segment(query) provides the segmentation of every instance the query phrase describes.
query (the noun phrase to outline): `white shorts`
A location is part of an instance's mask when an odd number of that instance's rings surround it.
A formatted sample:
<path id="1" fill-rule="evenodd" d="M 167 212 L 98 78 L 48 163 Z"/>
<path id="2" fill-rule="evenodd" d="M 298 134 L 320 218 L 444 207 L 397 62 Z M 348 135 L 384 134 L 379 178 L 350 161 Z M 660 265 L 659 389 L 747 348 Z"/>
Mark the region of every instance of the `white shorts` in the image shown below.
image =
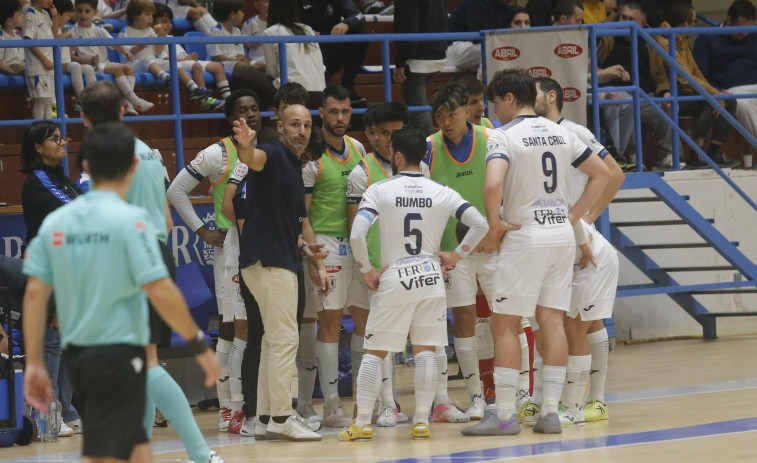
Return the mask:
<path id="1" fill-rule="evenodd" d="M 310 276 L 307 261 L 303 261 L 305 294 L 305 306 L 303 318 L 308 319 L 317 319 L 318 308 L 323 306 L 323 297 L 318 294 L 318 289 Z"/>
<path id="2" fill-rule="evenodd" d="M 166 2 L 167 6 L 171 9 L 174 17 L 184 19 L 186 18 L 190 5 L 174 0 L 170 0 Z"/>
<path id="3" fill-rule="evenodd" d="M 230 312 L 234 319 L 246 320 L 246 310 L 242 296 L 239 281 L 239 239 L 236 227 L 231 226 L 228 230 L 224 242 L 223 250 L 224 272 L 224 288 L 223 297 L 225 298 L 224 305 Z"/>
<path id="4" fill-rule="evenodd" d="M 53 72 L 49 72 L 49 73 L 31 76 L 26 76 L 26 85 L 30 99 L 50 99 L 54 98 L 54 76 Z"/>
<path id="5" fill-rule="evenodd" d="M 234 322 L 234 307 L 227 302 L 231 299 L 226 292 L 233 290 L 232 279 L 227 279 L 223 248 L 214 247 L 214 260 L 213 265 L 214 271 L 215 291 L 219 315 L 221 315 L 223 323 Z M 237 278 L 237 287 L 238 285 L 238 276 Z"/>
<path id="6" fill-rule="evenodd" d="M 575 246 L 531 248 L 501 252 L 497 258 L 494 280 L 494 290 L 490 299 L 493 313 L 523 316 L 533 316 L 537 305 L 566 311 L 570 309 L 572 269 L 575 252 Z"/>
<path id="7" fill-rule="evenodd" d="M 447 313 L 445 297 L 432 297 L 408 303 L 389 305 L 373 304 L 366 325 L 364 348 L 368 349 L 393 352 L 399 352 L 404 351 L 408 334 L 413 345 L 428 346 L 444 346 L 448 345 L 447 334 Z M 375 296 L 372 302 L 376 302 Z"/>
<path id="8" fill-rule="evenodd" d="M 240 61 L 224 61 L 220 63 L 224 66 L 224 70 L 227 72 L 233 72 L 235 67 L 239 62 Z"/>
<path id="9" fill-rule="evenodd" d="M 154 59 L 152 60 L 144 60 L 133 63 L 133 67 L 136 73 L 146 73 L 150 72 L 148 68 L 153 62 L 159 65 L 163 71 L 170 72 L 170 64 L 168 60 L 164 59 Z"/>
<path id="10" fill-rule="evenodd" d="M 316 242 L 325 244 L 323 249 L 329 252 L 329 256 L 324 261 L 325 266 L 331 280 L 332 286 L 331 292 L 323 298 L 323 302 L 317 310 L 339 310 L 349 306 L 355 306 L 365 309 L 369 309 L 370 299 L 369 290 L 357 267 L 348 239 L 316 234 Z"/>
<path id="11" fill-rule="evenodd" d="M 574 319 L 580 314 L 583 321 L 601 320 L 611 317 L 617 288 L 619 269 L 619 263 L 617 254 L 613 252 L 599 263 L 597 268 L 590 264 L 585 268 L 574 272 L 572 288 L 571 306 L 567 315 Z"/>
<path id="12" fill-rule="evenodd" d="M 455 268 L 447 273 L 447 279 L 448 283 L 446 296 L 447 300 L 447 307 L 452 308 L 475 305 L 478 288 L 477 282 L 480 283 L 483 294 L 487 297 L 487 301 L 490 302 L 489 298 L 491 294 L 495 265 L 495 255 L 482 253 L 469 254 L 470 255 L 459 261 Z"/>
<path id="13" fill-rule="evenodd" d="M 192 69 L 195 63 L 199 63 L 204 72 L 209 61 L 193 60 L 184 60 L 177 62 L 177 66 L 183 69 L 191 75 Z"/>

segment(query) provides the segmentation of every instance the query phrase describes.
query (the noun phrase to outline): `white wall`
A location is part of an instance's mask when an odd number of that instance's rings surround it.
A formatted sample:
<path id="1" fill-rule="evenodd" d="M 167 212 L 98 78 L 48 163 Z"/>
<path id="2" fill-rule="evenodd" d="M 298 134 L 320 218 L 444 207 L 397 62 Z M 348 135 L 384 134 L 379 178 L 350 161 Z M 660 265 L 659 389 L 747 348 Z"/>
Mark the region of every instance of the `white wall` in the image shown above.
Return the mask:
<path id="1" fill-rule="evenodd" d="M 706 218 L 715 218 L 714 226 L 731 241 L 738 241 L 740 251 L 753 261 L 757 261 L 757 241 L 754 236 L 757 226 L 757 213 L 712 170 L 668 172 L 664 178 L 680 195 L 690 195 L 690 204 Z M 615 305 L 616 334 L 620 340 L 702 334 L 701 326 L 666 295 L 618 298 Z M 711 248 L 647 250 L 648 255 L 663 267 L 727 265 L 726 261 Z M 622 230 L 635 244 L 680 243 L 691 243 L 703 241 L 689 226 L 629 227 Z M 616 203 L 610 206 L 611 221 L 641 221 L 674 219 L 679 218 L 663 203 Z M 731 295 L 704 295 L 695 297 L 710 311 L 757 311 L 757 294 Z M 691 284 L 733 281 L 735 270 L 674 273 L 673 278 L 680 284 Z M 717 325 L 719 336 L 757 333 L 757 317 L 719 318 Z M 728 170 L 730 177 L 752 198 L 757 198 L 757 172 L 752 170 Z M 621 255 L 619 286 L 651 282 L 634 266 Z M 654 196 L 649 190 L 622 190 L 617 197 Z"/>

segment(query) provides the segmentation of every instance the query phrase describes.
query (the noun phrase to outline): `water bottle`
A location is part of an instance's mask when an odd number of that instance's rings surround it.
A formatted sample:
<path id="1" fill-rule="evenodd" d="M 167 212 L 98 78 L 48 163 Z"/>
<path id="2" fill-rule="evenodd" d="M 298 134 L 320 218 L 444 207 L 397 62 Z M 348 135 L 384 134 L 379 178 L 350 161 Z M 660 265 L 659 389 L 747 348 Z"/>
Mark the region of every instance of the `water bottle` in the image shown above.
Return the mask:
<path id="1" fill-rule="evenodd" d="M 58 413 L 57 401 L 52 401 L 48 406 L 50 410 L 46 413 L 41 415 L 40 429 L 41 441 L 44 443 L 53 443 L 57 442 L 59 422 Z"/>

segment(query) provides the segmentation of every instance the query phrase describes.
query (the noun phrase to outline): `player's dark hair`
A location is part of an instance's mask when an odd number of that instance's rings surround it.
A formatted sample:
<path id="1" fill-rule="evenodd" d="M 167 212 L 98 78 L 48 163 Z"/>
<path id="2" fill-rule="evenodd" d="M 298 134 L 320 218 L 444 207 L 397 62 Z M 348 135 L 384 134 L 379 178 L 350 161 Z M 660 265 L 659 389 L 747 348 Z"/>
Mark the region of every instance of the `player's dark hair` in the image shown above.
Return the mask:
<path id="1" fill-rule="evenodd" d="M 110 122 L 119 122 L 121 118 L 122 97 L 118 88 L 113 82 L 107 81 L 99 81 L 87 87 L 84 90 L 79 98 L 79 103 L 86 118 L 94 125 Z"/>
<path id="2" fill-rule="evenodd" d="M 299 83 L 295 82 L 287 82 L 278 89 L 274 95 L 273 99 L 274 107 L 278 109 L 282 102 L 288 105 L 299 104 L 305 106 L 307 106 L 309 99 L 308 91 Z"/>
<path id="3" fill-rule="evenodd" d="M 365 111 L 367 112 L 363 113 L 362 120 L 363 124 L 366 128 L 371 127 L 376 125 L 375 123 L 374 116 L 373 118 L 376 108 L 375 106 L 371 106 Z"/>
<path id="4" fill-rule="evenodd" d="M 253 90 L 246 88 L 239 88 L 241 89 L 234 90 L 225 101 L 224 109 L 224 113 L 227 118 L 231 118 L 234 117 L 235 104 L 237 100 L 243 97 L 252 97 L 256 102 L 259 106 L 260 102 L 259 98 Z"/>
<path id="5" fill-rule="evenodd" d="M 530 20 L 530 15 L 528 11 L 525 7 L 517 6 L 510 9 L 505 19 L 505 28 L 511 28 L 511 24 L 516 15 L 521 14 L 525 14 L 529 16 L 529 22 Z"/>
<path id="6" fill-rule="evenodd" d="M 238 12 L 244 8 L 244 4 L 243 0 L 215 0 L 213 3 L 213 14 L 218 21 L 221 22 L 225 21 L 229 18 L 231 14 Z"/>
<path id="7" fill-rule="evenodd" d="M 151 0 L 130 0 L 127 6 L 126 11 L 126 20 L 128 25 L 132 25 L 138 16 L 145 12 L 149 12 L 153 16 L 156 10 L 154 2 Z"/>
<path id="8" fill-rule="evenodd" d="M 61 15 L 74 9 L 74 6 L 71 0 L 54 0 L 53 3 L 58 14 Z M 4 3 L 9 0 L 2 0 L 2 3 Z"/>
<path id="9" fill-rule="evenodd" d="M 338 101 L 349 100 L 350 98 L 350 94 L 348 90 L 344 87 L 340 85 L 333 85 L 325 88 L 322 93 L 322 99 L 321 106 L 324 106 L 328 98 L 332 98 Z"/>
<path id="10" fill-rule="evenodd" d="M 752 20 L 757 19 L 757 10 L 752 2 L 748 0 L 735 0 L 728 9 L 727 14 L 731 19 L 734 23 L 737 19 L 737 18 L 742 17 L 748 20 Z"/>
<path id="11" fill-rule="evenodd" d="M 393 132 L 391 136 L 391 144 L 393 154 L 400 151 L 403 155 L 407 164 L 415 166 L 420 164 L 427 152 L 427 147 L 426 136 L 420 130 L 412 128 L 403 128 Z"/>
<path id="12" fill-rule="evenodd" d="M 408 122 L 408 112 L 405 104 L 398 102 L 389 102 L 387 103 L 380 104 L 373 107 L 372 118 L 373 125 L 376 125 L 388 122 L 402 122 L 405 126 Z"/>
<path id="13" fill-rule="evenodd" d="M 127 127 L 119 122 L 105 122 L 97 125 L 87 133 L 81 145 L 80 154 L 81 158 L 89 163 L 89 173 L 95 182 L 105 180 L 117 180 L 123 178 L 127 173 L 134 161 L 134 150 L 136 135 Z"/>
<path id="14" fill-rule="evenodd" d="M 556 94 L 556 105 L 559 111 L 562 111 L 564 101 L 564 97 L 563 93 L 562 88 L 559 83 L 555 80 L 551 78 L 542 77 L 534 79 L 536 83 L 545 94 L 550 91 L 554 90 Z"/>
<path id="15" fill-rule="evenodd" d="M 671 7 L 667 14 L 667 20 L 671 27 L 678 27 L 691 20 L 692 14 L 695 10 L 693 6 L 689 4 L 683 3 L 677 3 Z"/>
<path id="16" fill-rule="evenodd" d="M 448 83 L 435 91 L 430 98 L 430 104 L 432 108 L 432 113 L 435 113 L 441 109 L 452 111 L 458 108 L 463 108 L 467 106 L 468 98 L 468 93 L 463 86 L 453 83 Z"/>
<path id="17" fill-rule="evenodd" d="M 469 96 L 474 95 L 482 94 L 484 91 L 484 86 L 481 80 L 477 79 L 474 75 L 466 73 L 461 73 L 450 79 L 449 83 L 459 85 L 463 87 Z"/>
<path id="18" fill-rule="evenodd" d="M 92 9 L 96 11 L 98 6 L 98 0 L 75 0 L 75 6 L 84 5 L 88 5 L 92 7 Z"/>
<path id="19" fill-rule="evenodd" d="M 553 11 L 553 21 L 556 21 L 562 16 L 569 18 L 574 15 L 576 7 L 577 8 L 584 10 L 583 6 L 579 0 L 560 0 L 555 7 Z"/>
<path id="20" fill-rule="evenodd" d="M 17 0 L 2 0 L 0 3 L 0 27 L 4 26 L 7 20 L 13 17 L 16 11 L 21 11 L 21 3 Z"/>
<path id="21" fill-rule="evenodd" d="M 55 132 L 55 130 L 60 128 L 57 122 L 44 120 L 34 122 L 27 127 L 23 134 L 21 152 L 21 163 L 22 165 L 21 172 L 28 174 L 37 169 L 44 167 L 41 155 L 36 148 L 35 144 L 41 144 Z"/>
<path id="22" fill-rule="evenodd" d="M 495 96 L 502 98 L 509 93 L 513 94 L 517 106 L 522 107 L 534 106 L 536 95 L 536 91 L 534 79 L 522 68 L 512 68 L 496 72 L 492 80 L 487 87 L 487 97 L 490 101 L 494 100 Z"/>
<path id="23" fill-rule="evenodd" d="M 155 11 L 153 14 L 154 19 L 162 18 L 167 16 L 169 20 L 173 20 L 174 16 L 172 10 L 166 4 L 160 3 L 154 3 L 155 7 Z"/>
<path id="24" fill-rule="evenodd" d="M 312 126 L 311 133 L 308 144 L 305 149 L 303 154 L 307 155 L 307 159 L 311 161 L 320 159 L 326 148 L 326 141 L 321 128 L 317 126 Z"/>
<path id="25" fill-rule="evenodd" d="M 307 29 L 301 24 L 300 15 L 300 9 L 298 0 L 277 0 L 270 2 L 269 6 L 267 27 L 271 27 L 278 24 L 282 25 L 294 35 L 307 35 Z M 311 43 L 303 44 L 308 53 L 316 47 Z"/>

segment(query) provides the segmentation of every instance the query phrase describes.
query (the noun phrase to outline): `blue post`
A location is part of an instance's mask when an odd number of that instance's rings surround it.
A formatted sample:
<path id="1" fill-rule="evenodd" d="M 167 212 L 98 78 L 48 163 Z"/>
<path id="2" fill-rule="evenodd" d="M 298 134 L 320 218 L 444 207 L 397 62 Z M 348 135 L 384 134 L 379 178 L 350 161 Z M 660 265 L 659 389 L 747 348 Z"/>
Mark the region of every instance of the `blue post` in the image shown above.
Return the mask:
<path id="1" fill-rule="evenodd" d="M 174 118 L 174 130 L 175 152 L 175 157 L 177 173 L 184 167 L 183 150 L 183 145 L 179 86 L 176 51 L 176 43 L 168 43 L 169 51 L 170 72 L 171 84 L 172 110 Z"/>
<path id="2" fill-rule="evenodd" d="M 598 90 L 599 86 L 598 77 L 597 56 L 596 33 L 595 29 L 592 24 L 589 27 L 589 41 L 591 61 L 591 74 L 592 96 L 592 121 L 595 135 L 597 140 L 601 139 L 600 117 L 599 110 L 599 99 Z"/>
<path id="3" fill-rule="evenodd" d="M 680 170 L 680 146 L 679 137 L 671 130 L 671 145 L 673 160 L 673 166 L 674 170 Z M 669 72 L 670 86 L 670 92 L 673 97 L 677 96 L 677 74 L 674 66 L 670 66 Z M 675 97 L 671 104 L 671 117 L 675 125 L 679 125 L 679 105 L 678 101 Z M 669 53 L 673 60 L 676 60 L 676 38 L 674 33 L 669 39 Z"/>
<path id="4" fill-rule="evenodd" d="M 392 102 L 392 90 L 391 88 L 392 82 L 390 66 L 391 66 L 389 40 L 382 40 L 382 75 L 383 79 L 384 101 L 387 102 Z"/>
<path id="5" fill-rule="evenodd" d="M 636 146 L 636 168 L 637 172 L 643 172 L 643 156 L 642 143 L 641 120 L 639 79 L 638 58 L 638 30 L 639 26 L 635 24 L 631 30 L 632 76 L 631 76 L 634 87 L 633 94 L 634 133 Z"/>
<path id="6" fill-rule="evenodd" d="M 287 77 L 287 63 L 286 42 L 281 42 L 278 44 L 279 56 L 280 84 L 282 85 L 286 84 L 288 80 Z"/>
<path id="7" fill-rule="evenodd" d="M 67 133 L 65 115 L 65 100 L 63 86 L 61 52 L 60 46 L 57 45 L 53 47 L 55 100 L 57 107 L 57 121 L 60 127 L 61 136 L 65 138 Z M 66 152 L 67 154 L 62 163 L 64 173 L 68 176 L 69 172 L 68 145 L 66 146 Z"/>

